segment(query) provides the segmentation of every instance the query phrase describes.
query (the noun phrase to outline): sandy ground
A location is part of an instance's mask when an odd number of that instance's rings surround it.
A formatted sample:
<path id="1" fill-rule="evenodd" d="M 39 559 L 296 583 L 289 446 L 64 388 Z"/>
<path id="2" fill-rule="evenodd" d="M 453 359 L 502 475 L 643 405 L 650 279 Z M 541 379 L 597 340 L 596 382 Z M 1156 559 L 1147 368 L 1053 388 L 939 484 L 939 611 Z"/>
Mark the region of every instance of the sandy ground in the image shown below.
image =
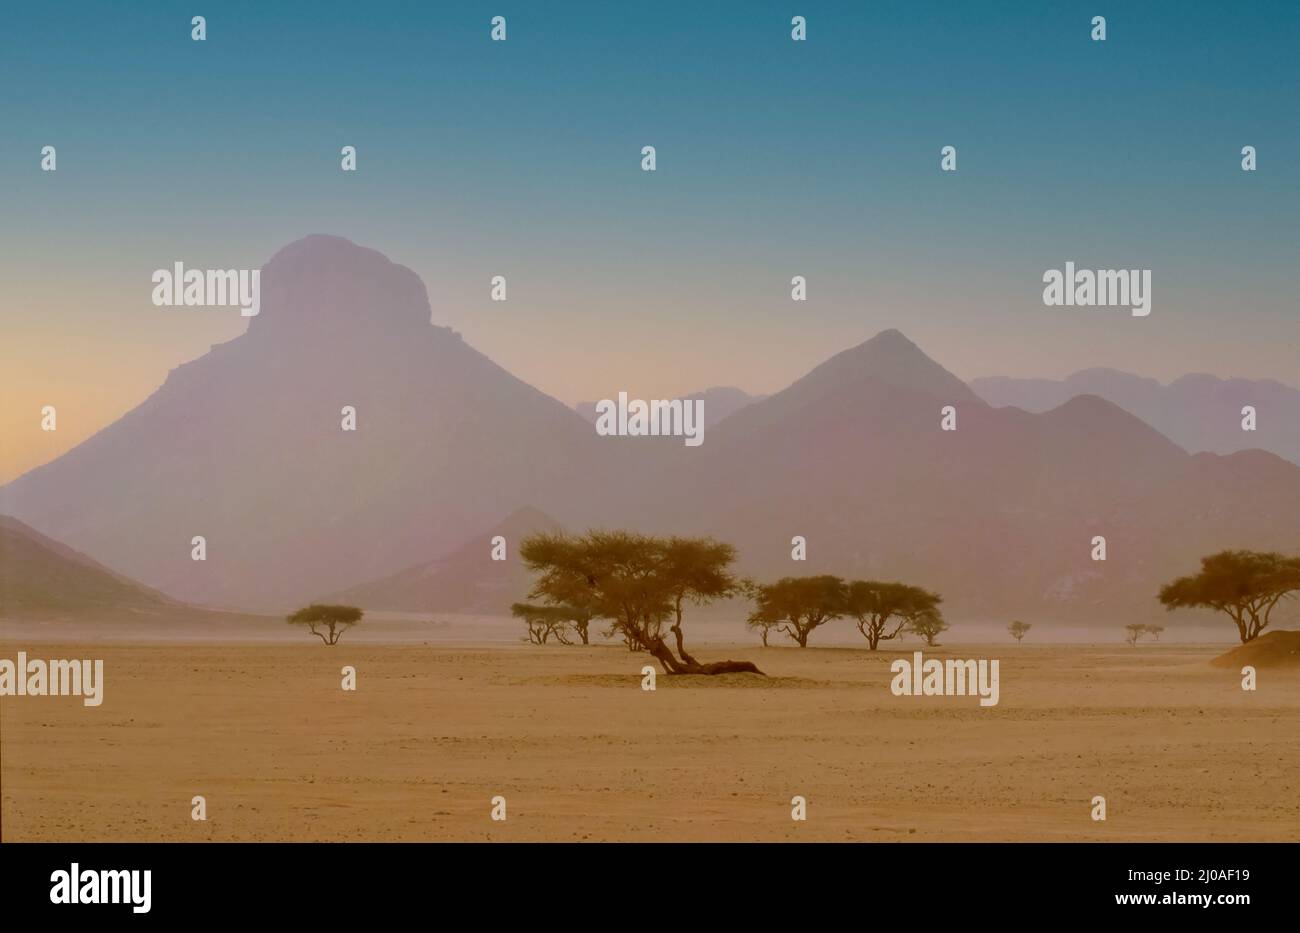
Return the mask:
<path id="1" fill-rule="evenodd" d="M 1290 840 L 1300 839 L 1300 674 L 1261 671 L 1258 692 L 1242 692 L 1238 673 L 1208 666 L 1224 647 L 1150 644 L 1139 646 L 952 645 L 934 655 L 1001 659 L 1001 703 L 982 709 L 974 697 L 894 697 L 888 661 L 917 647 L 871 655 L 863 649 L 732 646 L 697 650 L 702 660 L 733 657 L 754 659 L 772 677 L 659 678 L 656 692 L 642 691 L 640 670 L 648 659 L 613 646 L 563 647 L 348 644 L 334 648 L 308 643 L 127 645 L 0 640 L 0 657 L 93 657 L 105 660 L 104 705 L 87 709 L 78 698 L 7 697 L 0 701 L 0 839 L 23 840 Z M 358 691 L 341 691 L 341 666 L 357 667 Z M 208 821 L 191 821 L 191 797 L 207 798 Z M 1107 797 L 1107 821 L 1089 818 L 1093 795 Z M 808 821 L 791 821 L 793 795 L 807 798 Z M 489 819 L 496 794 L 507 800 L 507 821 Z"/>

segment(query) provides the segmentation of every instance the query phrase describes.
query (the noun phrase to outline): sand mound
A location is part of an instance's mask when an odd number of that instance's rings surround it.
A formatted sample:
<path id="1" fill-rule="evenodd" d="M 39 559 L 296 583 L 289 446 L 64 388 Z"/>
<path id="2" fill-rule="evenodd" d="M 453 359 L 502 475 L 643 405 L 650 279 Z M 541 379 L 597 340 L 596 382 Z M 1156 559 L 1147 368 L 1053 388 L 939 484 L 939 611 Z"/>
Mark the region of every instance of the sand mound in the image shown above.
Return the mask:
<path id="1" fill-rule="evenodd" d="M 1259 668 L 1300 667 L 1300 631 L 1279 630 L 1265 634 L 1214 659 L 1210 663 L 1216 667 L 1233 668 L 1249 665 Z"/>

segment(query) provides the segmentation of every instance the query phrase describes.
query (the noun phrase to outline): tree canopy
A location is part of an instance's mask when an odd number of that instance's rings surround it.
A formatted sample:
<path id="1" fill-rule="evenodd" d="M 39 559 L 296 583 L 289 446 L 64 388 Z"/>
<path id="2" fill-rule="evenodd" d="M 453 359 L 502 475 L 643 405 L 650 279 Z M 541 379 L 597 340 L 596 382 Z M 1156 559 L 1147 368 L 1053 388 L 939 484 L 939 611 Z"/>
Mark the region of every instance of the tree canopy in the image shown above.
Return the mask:
<path id="1" fill-rule="evenodd" d="M 584 614 L 584 610 L 569 606 L 556 606 L 515 603 L 511 605 L 511 614 L 524 620 L 528 631 L 528 639 L 531 643 L 540 645 L 545 644 L 553 637 L 564 646 L 572 644 L 569 635 L 570 628 L 582 638 L 583 644 L 587 643 L 587 624 L 589 616 L 580 623 L 576 617 Z"/>
<path id="2" fill-rule="evenodd" d="M 1161 588 L 1157 598 L 1169 611 L 1178 608 L 1207 608 L 1226 613 L 1235 624 L 1242 644 L 1253 640 L 1269 625 L 1272 611 L 1278 603 L 1300 589 L 1300 558 L 1286 557 L 1275 552 L 1256 552 L 1241 550 L 1227 550 L 1202 558 L 1200 573 L 1178 578 Z"/>
<path id="3" fill-rule="evenodd" d="M 751 627 L 762 629 L 775 629 L 787 635 L 801 647 L 806 647 L 812 630 L 844 614 L 845 584 L 841 578 L 829 575 L 799 577 L 785 577 L 771 584 L 758 584 L 750 587 L 757 606 L 747 621 Z"/>
<path id="4" fill-rule="evenodd" d="M 870 650 L 877 650 L 880 641 L 894 639 L 906 627 L 918 620 L 938 611 L 938 606 L 942 601 L 941 596 L 921 588 L 901 583 L 860 580 L 849 583 L 845 593 L 844 612 L 855 619 L 860 632 L 867 638 Z"/>
<path id="5" fill-rule="evenodd" d="M 612 620 L 611 634 L 618 633 L 633 647 L 651 652 L 669 674 L 711 674 L 738 671 L 761 673 L 751 662 L 726 661 L 702 664 L 686 653 L 682 631 L 683 602 L 703 603 L 732 593 L 738 585 L 728 569 L 735 557 L 734 547 L 706 538 L 661 538 L 623 531 L 591 531 L 580 537 L 558 534 L 536 534 L 524 540 L 519 551 L 527 567 L 538 575 L 528 598 L 542 600 L 549 605 L 585 606 L 592 617 Z M 677 655 L 664 643 L 664 623 L 671 620 L 677 644 Z"/>
<path id="6" fill-rule="evenodd" d="M 321 604 L 311 604 L 286 617 L 287 623 L 304 625 L 326 645 L 335 645 L 343 632 L 360 621 L 363 616 L 363 610 L 352 606 Z M 327 629 L 323 633 L 320 628 Z"/>
<path id="7" fill-rule="evenodd" d="M 921 612 L 907 622 L 905 630 L 916 634 L 925 639 L 927 646 L 936 647 L 935 640 L 941 633 L 949 628 L 939 609 L 935 607 Z"/>

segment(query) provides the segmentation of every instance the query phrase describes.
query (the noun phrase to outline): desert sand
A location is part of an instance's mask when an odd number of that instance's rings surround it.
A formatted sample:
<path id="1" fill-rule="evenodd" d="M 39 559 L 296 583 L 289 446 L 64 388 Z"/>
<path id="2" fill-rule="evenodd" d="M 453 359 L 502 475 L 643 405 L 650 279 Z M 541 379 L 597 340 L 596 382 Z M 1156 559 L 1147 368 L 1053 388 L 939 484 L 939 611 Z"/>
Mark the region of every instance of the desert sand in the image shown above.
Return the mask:
<path id="1" fill-rule="evenodd" d="M 0 705 L 0 839 L 18 840 L 927 840 L 1293 840 L 1300 837 L 1300 673 L 1261 671 L 1258 691 L 1242 692 L 1239 673 L 1210 666 L 1224 645 L 1073 646 L 957 643 L 926 651 L 927 656 L 1001 659 L 1001 703 L 982 709 L 975 697 L 896 697 L 889 691 L 889 661 L 917 649 L 915 642 L 875 655 L 856 647 L 698 646 L 700 659 L 749 658 L 772 676 L 659 677 L 656 692 L 642 691 L 640 670 L 650 659 L 618 647 L 349 643 L 327 648 L 305 638 L 264 643 L 83 644 L 5 638 L 0 657 L 104 658 L 105 702 L 93 709 L 70 697 L 6 697 Z M 1107 797 L 1107 821 L 1089 818 L 1094 794 Z M 357 692 L 340 689 L 343 665 L 357 668 Z M 792 796 L 807 799 L 807 822 L 791 821 Z M 507 799 L 507 821 L 490 820 L 491 798 Z M 192 796 L 207 800 L 208 820 L 191 821 Z"/>

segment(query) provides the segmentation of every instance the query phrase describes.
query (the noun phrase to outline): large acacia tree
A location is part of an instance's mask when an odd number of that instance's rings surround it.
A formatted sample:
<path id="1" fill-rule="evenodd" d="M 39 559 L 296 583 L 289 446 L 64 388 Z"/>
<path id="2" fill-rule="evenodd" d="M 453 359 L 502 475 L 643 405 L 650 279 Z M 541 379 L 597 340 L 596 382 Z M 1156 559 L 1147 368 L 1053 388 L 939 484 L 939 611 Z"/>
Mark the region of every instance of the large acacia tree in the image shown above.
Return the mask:
<path id="1" fill-rule="evenodd" d="M 580 605 L 589 608 L 592 617 L 611 620 L 611 634 L 621 634 L 631 647 L 647 651 L 658 660 L 667 674 L 716 674 L 732 672 L 763 673 L 750 661 L 699 662 L 685 650 L 681 614 L 685 602 L 703 603 L 732 594 L 738 585 L 728 569 L 736 556 L 733 547 L 708 539 L 659 538 L 622 531 L 591 531 L 579 538 L 561 534 L 535 534 L 521 543 L 520 552 L 527 567 L 538 575 L 529 597 L 553 606 Z M 668 623 L 676 641 L 676 655 L 664 640 L 664 623 Z"/>
<path id="2" fill-rule="evenodd" d="M 869 650 L 876 651 L 880 641 L 894 639 L 909 625 L 938 611 L 938 606 L 942 599 L 939 595 L 914 586 L 901 583 L 857 580 L 847 584 L 844 608 L 845 613 L 854 618 L 860 631 L 868 641 Z"/>
<path id="3" fill-rule="evenodd" d="M 1157 598 L 1169 610 L 1180 608 L 1207 608 L 1226 613 L 1235 624 L 1242 644 L 1255 639 L 1269 624 L 1272 611 L 1279 603 L 1300 589 L 1300 558 L 1289 558 L 1277 553 L 1228 550 L 1202 558 L 1200 573 L 1181 577 L 1162 587 Z"/>
<path id="4" fill-rule="evenodd" d="M 750 586 L 750 592 L 757 606 L 747 622 L 751 627 L 763 630 L 766 644 L 766 630 L 774 628 L 790 637 L 801 647 L 807 647 L 809 637 L 814 629 L 844 614 L 845 584 L 839 577 L 828 575 L 798 577 L 785 577 L 771 584 Z"/>

